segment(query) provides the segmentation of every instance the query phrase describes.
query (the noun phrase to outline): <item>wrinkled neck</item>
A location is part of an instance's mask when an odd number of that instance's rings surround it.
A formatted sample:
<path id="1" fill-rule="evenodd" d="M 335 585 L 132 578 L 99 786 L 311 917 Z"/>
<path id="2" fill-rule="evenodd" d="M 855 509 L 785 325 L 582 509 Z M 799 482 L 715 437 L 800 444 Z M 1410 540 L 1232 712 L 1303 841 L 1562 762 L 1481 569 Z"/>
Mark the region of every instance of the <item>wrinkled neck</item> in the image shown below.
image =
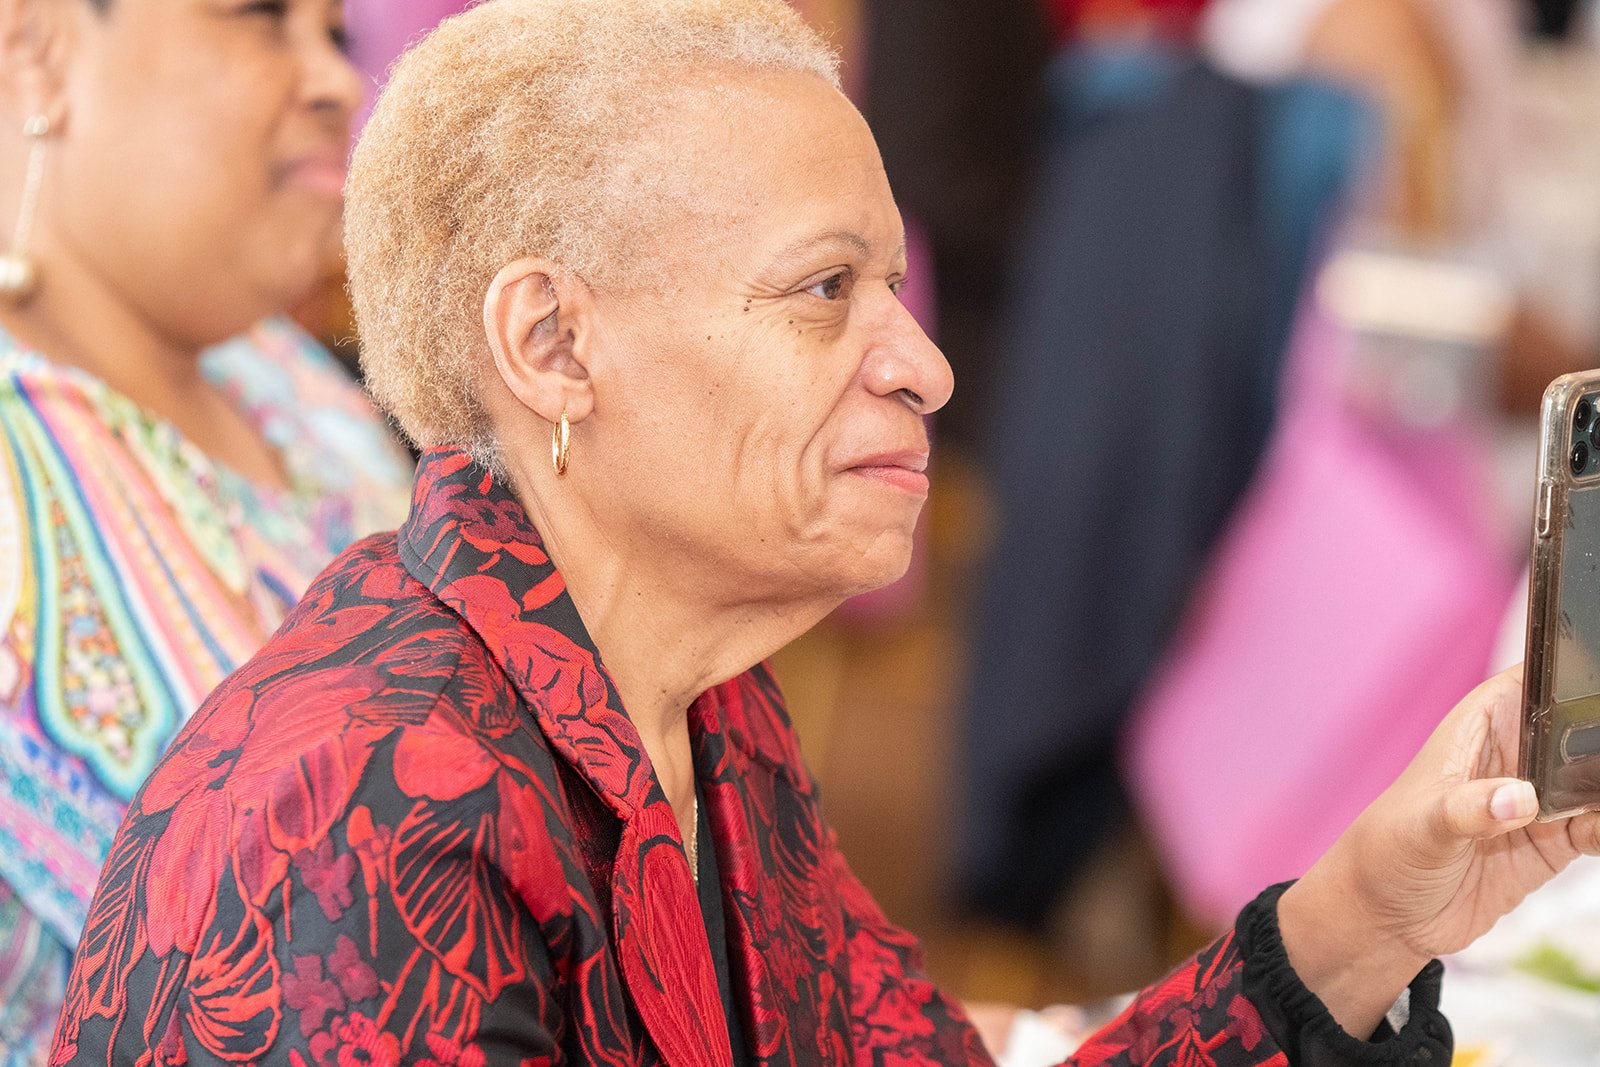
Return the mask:
<path id="1" fill-rule="evenodd" d="M 550 461 L 545 457 L 507 457 L 512 489 L 526 509 L 565 585 L 671 800 L 686 797 L 693 784 L 687 724 L 689 706 L 707 690 L 749 670 L 812 627 L 836 605 L 820 603 L 731 602 L 710 595 L 725 585 L 697 572 L 696 560 L 660 555 L 650 546 L 611 534 L 576 494 L 527 464 Z"/>

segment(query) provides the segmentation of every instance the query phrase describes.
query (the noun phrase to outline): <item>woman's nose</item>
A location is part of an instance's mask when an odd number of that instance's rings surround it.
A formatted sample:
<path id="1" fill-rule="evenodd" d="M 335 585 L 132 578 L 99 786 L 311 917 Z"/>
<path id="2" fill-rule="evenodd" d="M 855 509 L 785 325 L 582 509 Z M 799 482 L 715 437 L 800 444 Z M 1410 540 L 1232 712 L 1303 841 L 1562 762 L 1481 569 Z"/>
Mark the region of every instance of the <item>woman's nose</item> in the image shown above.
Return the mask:
<path id="1" fill-rule="evenodd" d="M 366 88 L 364 77 L 337 43 L 330 37 L 321 34 L 316 41 L 306 43 L 302 59 L 303 97 L 312 109 L 338 116 L 348 123 L 365 100 Z"/>
<path id="2" fill-rule="evenodd" d="M 938 410 L 949 401 L 954 387 L 953 372 L 939 348 L 931 341 L 909 312 L 896 301 L 896 305 L 864 362 L 863 371 L 867 387 L 876 395 L 885 396 L 900 394 L 918 414 L 926 415 Z"/>

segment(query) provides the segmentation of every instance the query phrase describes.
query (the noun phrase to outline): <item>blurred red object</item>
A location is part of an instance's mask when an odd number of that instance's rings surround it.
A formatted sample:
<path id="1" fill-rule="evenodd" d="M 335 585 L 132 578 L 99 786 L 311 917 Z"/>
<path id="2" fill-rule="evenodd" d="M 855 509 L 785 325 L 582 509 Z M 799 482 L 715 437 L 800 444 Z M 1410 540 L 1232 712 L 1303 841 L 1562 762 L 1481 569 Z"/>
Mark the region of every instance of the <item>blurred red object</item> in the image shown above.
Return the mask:
<path id="1" fill-rule="evenodd" d="M 1059 40 L 1064 42 L 1086 36 L 1102 36 L 1120 31 L 1184 38 L 1191 35 L 1202 11 L 1208 6 L 1209 0 L 1044 0 Z"/>

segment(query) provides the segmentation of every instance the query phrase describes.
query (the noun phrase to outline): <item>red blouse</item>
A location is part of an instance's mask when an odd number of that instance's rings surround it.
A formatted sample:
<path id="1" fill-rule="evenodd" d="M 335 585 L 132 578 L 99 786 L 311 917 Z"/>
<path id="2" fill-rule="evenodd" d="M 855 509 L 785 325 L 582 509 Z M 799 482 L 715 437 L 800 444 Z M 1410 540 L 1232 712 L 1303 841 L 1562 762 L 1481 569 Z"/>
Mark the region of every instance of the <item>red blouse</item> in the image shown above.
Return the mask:
<path id="1" fill-rule="evenodd" d="M 80 942 L 52 1064 L 523 1065 L 730 1067 L 727 1029 L 714 964 L 676 820 L 574 606 L 518 501 L 461 453 L 439 449 L 423 457 L 407 525 L 353 546 L 325 572 L 267 646 L 217 690 L 185 728 L 134 801 L 113 845 Z M 887 920 L 838 852 L 771 675 L 760 667 L 701 696 L 689 714 L 696 769 L 721 878 L 733 997 L 752 1061 L 765 1065 L 992 1066 L 965 1014 L 922 973 L 916 941 Z M 1412 991 L 1412 1022 L 1400 1036 L 1374 1046 L 1341 1035 L 1288 969 L 1269 904 L 1143 995 L 1071 1063 L 1216 1067 L 1448 1062 L 1448 1033 L 1436 1011 L 1437 974 Z"/>

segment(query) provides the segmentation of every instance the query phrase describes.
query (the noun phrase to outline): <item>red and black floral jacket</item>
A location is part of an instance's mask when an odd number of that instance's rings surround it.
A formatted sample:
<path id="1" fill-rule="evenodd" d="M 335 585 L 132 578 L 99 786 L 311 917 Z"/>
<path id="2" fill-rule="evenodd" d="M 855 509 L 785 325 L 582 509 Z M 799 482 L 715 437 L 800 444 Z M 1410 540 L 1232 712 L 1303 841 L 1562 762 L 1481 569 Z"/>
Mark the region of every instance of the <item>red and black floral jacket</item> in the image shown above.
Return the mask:
<path id="1" fill-rule="evenodd" d="M 136 797 L 113 846 L 81 940 L 51 1062 L 58 1064 L 360 1064 L 482 1067 L 486 1064 L 729 1065 L 727 1027 L 677 823 L 559 576 L 516 500 L 459 452 L 436 451 L 423 458 L 408 524 L 354 546 L 330 567 L 267 646 L 208 699 Z M 772 678 L 760 667 L 701 696 L 690 713 L 696 766 L 720 865 L 734 993 L 753 1063 L 792 1065 L 987 1064 L 991 1061 L 960 1010 L 921 974 L 915 941 L 891 925 L 850 872 L 829 831 Z M 1149 991 L 1073 1059 L 1075 1064 L 1247 1065 L 1448 1062 L 1448 1033 L 1429 1004 L 1436 973 L 1413 989 L 1413 1023 L 1378 1046 L 1345 1038 L 1292 977 L 1267 906 L 1259 906 L 1236 930 Z"/>

